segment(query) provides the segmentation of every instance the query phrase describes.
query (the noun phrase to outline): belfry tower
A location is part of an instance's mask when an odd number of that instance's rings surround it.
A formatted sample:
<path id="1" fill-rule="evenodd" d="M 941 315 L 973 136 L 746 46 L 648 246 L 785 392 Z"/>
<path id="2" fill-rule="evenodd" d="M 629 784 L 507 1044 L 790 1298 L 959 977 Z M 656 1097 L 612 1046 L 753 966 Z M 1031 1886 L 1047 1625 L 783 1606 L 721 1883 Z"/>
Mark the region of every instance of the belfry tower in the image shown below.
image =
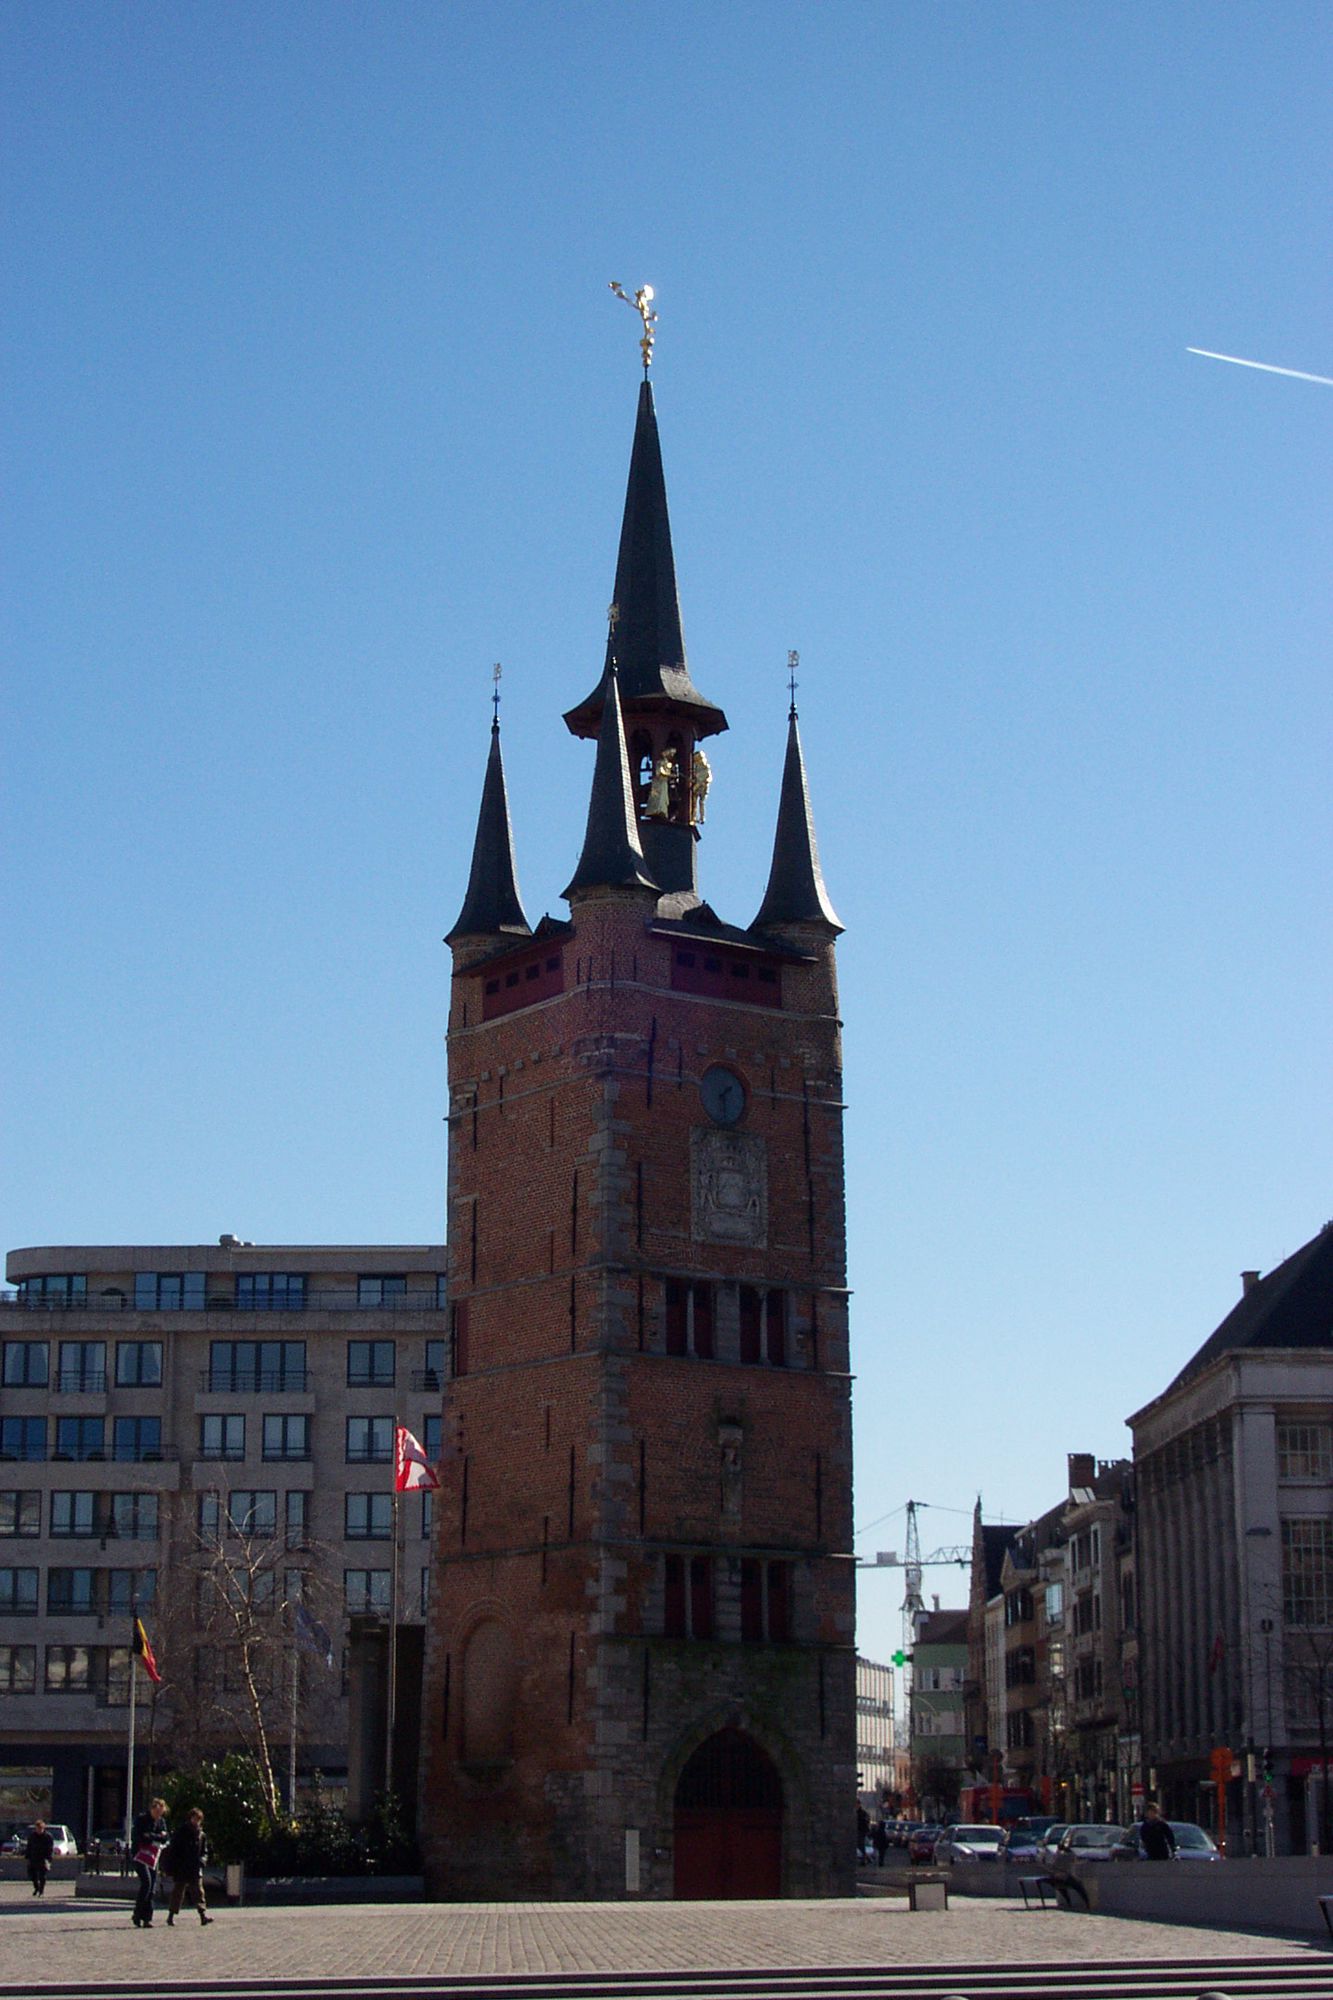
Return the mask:
<path id="1" fill-rule="evenodd" d="M 566 892 L 570 918 L 529 925 L 519 900 L 497 718 L 464 905 L 449 937 L 454 963 L 449 1039 L 449 1273 L 452 1357 L 430 1576 L 420 1819 L 432 1891 L 449 1897 L 791 1896 L 850 1893 L 856 1782 L 850 1431 L 840 1045 L 833 944 L 840 929 L 820 873 L 793 696 L 768 887 L 748 928 L 721 921 L 696 889 L 710 768 L 701 744 L 727 728 L 725 715 L 692 684 L 682 638 L 656 414 L 644 367 L 605 662 L 598 685 L 564 720 L 596 745 L 586 835 Z"/>

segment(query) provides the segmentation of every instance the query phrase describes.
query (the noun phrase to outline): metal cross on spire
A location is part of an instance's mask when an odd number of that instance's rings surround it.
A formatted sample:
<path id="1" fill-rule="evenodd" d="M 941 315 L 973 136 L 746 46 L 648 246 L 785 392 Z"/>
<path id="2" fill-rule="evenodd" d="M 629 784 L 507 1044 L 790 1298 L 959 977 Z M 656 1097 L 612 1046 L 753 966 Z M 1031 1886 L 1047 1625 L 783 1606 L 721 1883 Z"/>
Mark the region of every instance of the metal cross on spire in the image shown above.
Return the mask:
<path id="1" fill-rule="evenodd" d="M 502 676 L 502 663 L 495 662 L 492 670 L 493 690 L 493 727 L 498 728 L 498 712 L 501 698 L 500 687 Z"/>
<path id="2" fill-rule="evenodd" d="M 651 305 L 656 293 L 651 285 L 643 285 L 631 296 L 618 281 L 609 281 L 609 290 L 639 313 L 643 324 L 643 334 L 639 343 L 643 360 L 644 373 L 646 378 L 650 368 L 657 316 Z"/>
<path id="3" fill-rule="evenodd" d="M 787 658 L 787 668 L 789 681 L 790 703 L 789 717 L 794 720 L 797 716 L 796 697 L 796 691 L 798 684 L 797 675 L 800 659 L 799 652 L 795 650 L 789 650 Z"/>

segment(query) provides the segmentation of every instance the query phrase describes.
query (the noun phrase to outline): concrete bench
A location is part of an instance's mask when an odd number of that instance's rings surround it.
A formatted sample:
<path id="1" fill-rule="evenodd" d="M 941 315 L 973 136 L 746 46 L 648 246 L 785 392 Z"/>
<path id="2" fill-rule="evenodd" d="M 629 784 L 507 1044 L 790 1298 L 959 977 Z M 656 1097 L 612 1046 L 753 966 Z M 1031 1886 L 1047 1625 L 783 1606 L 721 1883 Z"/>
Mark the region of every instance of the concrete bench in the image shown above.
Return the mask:
<path id="1" fill-rule="evenodd" d="M 1032 1897 L 1035 1896 L 1037 1908 L 1058 1907 L 1058 1897 L 1054 1882 L 1046 1875 L 1019 1876 L 1018 1885 L 1022 1894 L 1025 1908 L 1032 1908 Z"/>
<path id="2" fill-rule="evenodd" d="M 948 1910 L 948 1884 L 942 1879 L 925 1880 L 915 1879 L 908 1883 L 909 1909 L 915 1911 Z"/>

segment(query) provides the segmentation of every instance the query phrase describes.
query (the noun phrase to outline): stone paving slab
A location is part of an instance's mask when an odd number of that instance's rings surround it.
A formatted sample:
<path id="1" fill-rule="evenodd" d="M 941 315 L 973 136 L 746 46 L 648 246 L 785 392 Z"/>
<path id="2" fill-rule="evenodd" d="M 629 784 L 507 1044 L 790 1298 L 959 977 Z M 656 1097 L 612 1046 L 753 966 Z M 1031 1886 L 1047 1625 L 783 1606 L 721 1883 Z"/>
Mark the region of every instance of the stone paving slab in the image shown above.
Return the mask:
<path id="1" fill-rule="evenodd" d="M 68 1885 L 50 1885 L 45 1901 L 32 1899 L 26 1885 L 0 1884 L 0 1988 L 94 1979 L 151 1990 L 156 1981 L 173 1980 L 396 1978 L 573 1971 L 664 1971 L 1021 1963 L 1166 1961 L 1214 1957 L 1307 1956 L 1321 1947 L 1268 1936 L 1022 1908 L 1021 1903 L 955 1901 L 947 1912 L 914 1914 L 895 1898 L 808 1902 L 433 1904 L 220 1909 L 207 1930 L 188 1909 L 169 1931 L 159 1910 L 151 1939 L 131 1926 L 128 1907 L 73 1899 Z"/>

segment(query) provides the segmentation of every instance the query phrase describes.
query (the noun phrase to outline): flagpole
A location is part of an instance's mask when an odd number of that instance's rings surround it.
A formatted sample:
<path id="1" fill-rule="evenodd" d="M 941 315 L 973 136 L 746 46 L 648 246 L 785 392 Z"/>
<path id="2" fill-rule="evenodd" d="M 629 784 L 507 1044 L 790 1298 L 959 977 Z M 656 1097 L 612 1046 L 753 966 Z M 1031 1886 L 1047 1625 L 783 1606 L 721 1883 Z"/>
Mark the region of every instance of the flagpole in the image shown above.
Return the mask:
<path id="1" fill-rule="evenodd" d="M 133 1817 L 133 1798 L 135 1763 L 135 1728 L 137 1685 L 137 1656 L 133 1644 L 130 1650 L 129 1716 L 127 1756 L 127 1781 L 124 1833 L 126 1852 L 128 1856 L 132 1839 Z"/>
<path id="2" fill-rule="evenodd" d="M 397 1633 L 399 1613 L 399 1556 L 398 1547 L 399 1525 L 399 1425 L 395 1414 L 394 1433 L 392 1511 L 392 1558 L 385 1768 L 385 1786 L 386 1800 L 393 1792 L 393 1743 L 396 1719 L 397 1691 Z"/>

